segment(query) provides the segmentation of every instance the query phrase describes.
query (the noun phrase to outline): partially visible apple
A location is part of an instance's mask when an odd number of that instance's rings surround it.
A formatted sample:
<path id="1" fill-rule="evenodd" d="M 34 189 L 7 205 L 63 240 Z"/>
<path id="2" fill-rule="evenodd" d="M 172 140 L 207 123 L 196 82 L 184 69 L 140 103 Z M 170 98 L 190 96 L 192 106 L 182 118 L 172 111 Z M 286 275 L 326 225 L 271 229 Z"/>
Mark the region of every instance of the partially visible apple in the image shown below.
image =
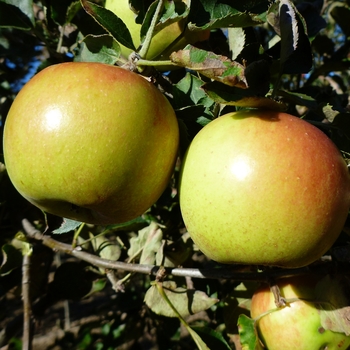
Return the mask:
<path id="1" fill-rule="evenodd" d="M 279 309 L 276 306 L 274 296 L 269 287 L 265 286 L 257 290 L 253 296 L 251 307 L 251 314 L 252 318 L 257 319 L 257 327 L 260 338 L 268 350 L 346 350 L 350 344 L 350 336 L 343 333 L 324 328 L 321 321 L 321 309 L 334 309 L 335 313 L 340 311 L 349 306 L 349 297 L 340 280 L 326 276 L 322 282 L 314 275 L 305 275 L 296 277 L 280 279 L 277 283 L 280 290 L 281 296 L 287 300 L 287 305 Z M 340 322 L 339 315 L 334 314 L 338 321 L 344 325 L 344 320 Z M 275 311 L 268 313 L 269 309 Z M 342 317 L 347 317 L 343 313 Z"/>
<path id="2" fill-rule="evenodd" d="M 332 245 L 340 234 L 348 214 L 350 199 L 350 176 L 346 163 L 337 148 L 325 134 L 310 123 L 289 114 L 263 110 L 251 110 L 227 114 L 209 123 L 196 135 L 190 146 L 184 159 L 180 179 L 179 193 L 180 205 L 184 221 L 189 233 L 198 247 L 206 256 L 220 263 L 230 263 L 269 265 L 292 268 L 308 265 L 322 256 Z"/>
<path id="3" fill-rule="evenodd" d="M 166 27 L 156 34 L 152 39 L 151 45 L 145 58 L 150 60 L 156 58 L 166 50 L 168 56 L 174 51 L 184 48 L 187 44 L 191 44 L 208 39 L 210 32 L 209 30 L 201 31 L 191 31 L 186 27 L 187 20 L 184 19 L 177 22 L 173 23 Z M 129 7 L 129 0 L 106 0 L 105 7 L 106 8 L 114 13 L 127 25 L 136 48 L 140 45 L 140 36 L 141 24 L 137 24 L 135 21 L 136 15 Z M 132 51 L 132 50 L 125 47 L 126 46 L 121 45 L 121 53 L 124 57 L 128 57 Z M 164 57 L 164 59 L 168 59 L 168 57 Z"/>
<path id="4" fill-rule="evenodd" d="M 12 105 L 5 122 L 4 131 L 4 154 L 6 167 L 10 178 L 17 190 L 29 201 L 45 211 L 61 216 L 93 224 L 108 224 L 125 222 L 142 214 L 158 199 L 166 187 L 172 174 L 178 150 L 179 134 L 177 120 L 173 109 L 167 99 L 150 83 L 139 75 L 118 67 L 97 63 L 64 63 L 48 67 L 36 75 L 21 90 Z"/>

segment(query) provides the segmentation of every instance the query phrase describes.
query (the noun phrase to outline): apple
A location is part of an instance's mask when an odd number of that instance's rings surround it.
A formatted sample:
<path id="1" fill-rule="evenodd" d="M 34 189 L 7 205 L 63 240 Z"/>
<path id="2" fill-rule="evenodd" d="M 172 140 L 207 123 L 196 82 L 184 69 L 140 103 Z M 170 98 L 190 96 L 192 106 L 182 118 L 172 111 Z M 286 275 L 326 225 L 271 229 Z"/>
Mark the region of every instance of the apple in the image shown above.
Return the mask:
<path id="1" fill-rule="evenodd" d="M 187 44 L 191 44 L 208 39 L 210 32 L 209 30 L 201 31 L 190 31 L 187 27 L 187 19 L 183 19 L 171 24 L 154 35 L 149 49 L 145 58 L 151 60 L 156 58 L 166 51 L 167 53 L 163 59 L 168 59 L 168 56 L 174 51 L 184 48 Z M 129 5 L 129 0 L 106 0 L 105 4 L 105 8 L 111 11 L 115 14 L 125 23 L 129 30 L 135 46 L 137 48 L 141 44 L 140 37 L 141 24 L 135 23 L 136 14 L 131 9 Z M 121 52 L 122 56 L 127 57 L 131 54 L 132 50 L 125 47 L 126 46 L 121 45 Z"/>
<path id="2" fill-rule="evenodd" d="M 4 150 L 5 164 L 10 178 L 17 190 L 29 201 L 43 210 L 56 215 L 93 224 L 108 224 L 125 222 L 143 214 L 160 196 L 166 187 L 172 174 L 177 155 L 179 139 L 178 123 L 173 108 L 160 91 L 140 75 L 115 66 L 98 63 L 73 62 L 54 65 L 43 70 L 31 79 L 18 94 L 9 111 L 4 128 Z"/>
<path id="3" fill-rule="evenodd" d="M 318 350 L 322 349 L 326 350 L 336 350 L 347 349 L 350 344 L 350 336 L 340 332 L 336 332 L 323 326 L 321 313 L 323 309 L 332 310 L 336 313 L 348 306 L 348 297 L 342 283 L 339 279 L 326 276 L 322 281 L 314 275 L 306 275 L 302 276 L 280 279 L 277 283 L 282 297 L 286 299 L 286 305 L 278 309 L 276 306 L 274 296 L 269 287 L 267 286 L 262 287 L 255 292 L 252 298 L 251 309 L 251 316 L 255 319 L 260 339 L 264 344 L 268 350 Z M 334 315 L 339 321 L 339 315 Z M 275 310 L 271 312 L 267 311 Z"/>
<path id="4" fill-rule="evenodd" d="M 216 119 L 200 130 L 191 143 L 184 158 L 180 176 L 179 199 L 184 222 L 191 237 L 201 251 L 208 257 L 220 263 L 230 264 L 235 263 L 279 266 L 289 268 L 300 267 L 310 264 L 322 256 L 332 245 L 340 234 L 348 214 L 350 199 L 350 177 L 346 162 L 332 141 L 320 130 L 306 121 L 291 115 L 275 111 L 259 110 L 247 110 L 227 114 Z"/>

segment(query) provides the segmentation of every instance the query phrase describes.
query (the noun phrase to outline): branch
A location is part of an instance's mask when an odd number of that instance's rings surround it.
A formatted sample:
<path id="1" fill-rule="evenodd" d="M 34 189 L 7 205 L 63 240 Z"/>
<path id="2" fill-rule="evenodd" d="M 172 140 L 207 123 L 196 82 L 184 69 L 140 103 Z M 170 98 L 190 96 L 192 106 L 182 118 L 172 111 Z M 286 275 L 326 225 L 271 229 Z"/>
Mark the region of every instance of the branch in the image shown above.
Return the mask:
<path id="1" fill-rule="evenodd" d="M 32 332 L 33 328 L 32 317 L 32 309 L 30 297 L 30 266 L 31 252 L 26 252 L 23 257 L 22 268 L 22 287 L 23 309 L 23 339 L 22 350 L 32 350 Z"/>
<path id="2" fill-rule="evenodd" d="M 23 219 L 22 224 L 28 238 L 39 241 L 46 246 L 54 250 L 63 252 L 67 254 L 89 263 L 97 267 L 109 270 L 120 270 L 151 275 L 155 277 L 160 269 L 165 269 L 166 274 L 176 276 L 206 279 L 229 279 L 239 281 L 257 281 L 269 283 L 271 278 L 288 277 L 312 272 L 315 274 L 319 273 L 324 274 L 328 273 L 334 270 L 334 264 L 331 262 L 326 262 L 301 268 L 292 269 L 272 268 L 268 268 L 260 272 L 242 272 L 242 270 L 247 270 L 247 266 L 237 265 L 225 265 L 212 268 L 173 268 L 151 265 L 147 265 L 128 263 L 100 258 L 100 257 L 82 250 L 80 247 L 74 249 L 71 245 L 60 242 L 50 237 L 45 235 L 35 228 L 27 219 Z M 345 267 L 345 271 L 348 271 L 348 267 Z"/>

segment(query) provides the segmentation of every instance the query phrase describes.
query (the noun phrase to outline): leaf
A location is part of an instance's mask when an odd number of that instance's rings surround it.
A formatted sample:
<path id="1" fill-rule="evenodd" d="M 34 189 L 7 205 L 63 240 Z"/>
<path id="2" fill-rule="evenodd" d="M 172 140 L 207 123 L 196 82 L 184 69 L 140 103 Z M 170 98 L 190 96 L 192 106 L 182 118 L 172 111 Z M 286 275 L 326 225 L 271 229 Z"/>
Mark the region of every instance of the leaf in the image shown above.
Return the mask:
<path id="1" fill-rule="evenodd" d="M 315 99 L 310 96 L 300 93 L 293 92 L 284 90 L 279 90 L 277 94 L 282 97 L 283 97 L 283 99 L 290 103 L 292 103 L 298 105 L 305 106 L 311 109 L 315 109 L 318 107 L 318 103 Z"/>
<path id="2" fill-rule="evenodd" d="M 350 36 L 350 10 L 348 7 L 344 6 L 334 6 L 331 11 L 331 15 L 340 27 L 343 32 L 347 37 Z M 336 3 L 340 5 L 340 2 Z"/>
<path id="3" fill-rule="evenodd" d="M 208 29 L 222 28 L 239 27 L 244 28 L 264 23 L 263 14 L 265 9 L 267 9 L 268 1 L 252 1 L 248 2 L 240 1 L 231 1 L 228 2 L 210 1 L 201 1 L 199 6 L 196 2 L 191 6 L 196 9 L 194 16 L 191 20 L 189 27 L 195 28 Z M 201 23 L 205 17 L 207 19 L 205 23 Z M 257 9 L 256 13 L 252 12 Z"/>
<path id="4" fill-rule="evenodd" d="M 263 97 L 255 96 L 247 89 L 245 90 L 234 87 L 225 87 L 221 84 L 214 82 L 212 83 L 208 83 L 202 86 L 202 87 L 206 92 L 211 99 L 218 103 L 227 105 L 251 108 L 265 108 L 275 110 L 286 110 L 286 104 L 279 102 L 267 97 Z"/>
<path id="5" fill-rule="evenodd" d="M 251 299 L 259 284 L 256 282 L 245 282 L 241 283 L 225 297 L 224 302 L 224 318 L 226 327 L 226 331 L 229 336 L 233 336 L 238 334 L 238 330 L 237 325 L 238 319 L 241 314 L 250 315 L 249 309 L 250 310 Z"/>
<path id="6" fill-rule="evenodd" d="M 222 334 L 208 327 L 192 326 L 191 327 L 200 337 L 210 349 L 217 350 L 231 350 L 231 348 L 225 339 L 222 335 Z"/>
<path id="7" fill-rule="evenodd" d="M 181 317 L 185 318 L 190 315 L 206 310 L 218 302 L 218 299 L 208 297 L 203 291 L 191 290 L 181 287 L 177 287 L 175 282 L 171 281 L 165 281 L 163 284 L 163 289 L 166 295 L 172 304 L 181 316 Z M 145 297 L 145 302 L 150 309 L 157 314 L 168 317 L 177 317 L 177 315 L 164 299 L 160 295 L 158 291 L 157 286 L 153 285 L 147 291 Z"/>
<path id="8" fill-rule="evenodd" d="M 315 289 L 316 299 L 323 302 L 317 302 L 320 312 L 321 325 L 326 330 L 330 330 L 334 332 L 343 333 L 348 337 L 350 334 L 350 310 L 348 293 L 349 289 L 349 284 L 346 279 L 332 278 L 327 274 L 317 285 Z"/>
<path id="9" fill-rule="evenodd" d="M 17 268 L 20 268 L 22 264 L 22 254 L 20 250 L 16 249 L 13 245 L 9 244 L 6 244 L 1 247 L 2 257 L 2 262 L 0 268 L 0 276 L 3 276 L 8 274 L 13 270 Z M 28 243 L 23 243 L 26 244 Z"/>
<path id="10" fill-rule="evenodd" d="M 97 62 L 114 65 L 118 60 L 120 56 L 120 47 L 118 43 L 109 35 L 103 35 L 97 36 L 91 35 L 87 35 L 82 41 L 81 48 L 78 55 L 76 57 L 75 61 L 88 62 Z"/>
<path id="11" fill-rule="evenodd" d="M 245 44 L 246 38 L 244 30 L 240 27 L 236 28 L 228 28 L 228 41 L 231 54 L 231 59 L 234 60 L 236 59 L 243 49 Z"/>
<path id="12" fill-rule="evenodd" d="M 244 67 L 240 64 L 238 62 L 232 61 L 227 57 L 215 54 L 206 50 L 202 50 L 190 45 L 187 45 L 184 50 L 182 50 L 175 52 L 170 55 L 170 59 L 176 64 L 198 72 L 207 77 L 221 82 L 227 85 L 239 87 L 244 89 L 247 88 L 247 82 L 244 73 Z"/>
<path id="13" fill-rule="evenodd" d="M 60 0 L 59 2 L 55 2 L 55 1 L 49 3 L 51 11 L 50 10 L 51 16 L 51 17 L 55 23 L 63 26 L 64 25 L 68 23 L 70 23 L 73 18 L 81 8 L 81 4 L 80 1 L 64 0 Z"/>
<path id="14" fill-rule="evenodd" d="M 24 0 L 20 1 L 16 0 L 0 0 L 0 27 L 7 28 L 15 28 L 23 30 L 29 30 L 33 28 L 35 21 L 33 9 L 33 0 Z"/>
<path id="15" fill-rule="evenodd" d="M 101 25 L 107 32 L 111 34 L 113 38 L 121 44 L 132 50 L 136 50 L 136 49 L 133 43 L 131 35 L 127 27 L 123 21 L 111 11 L 105 8 L 86 0 L 81 0 L 82 5 L 84 9 L 89 15 L 93 17 L 95 21 Z"/>
<path id="16" fill-rule="evenodd" d="M 141 228 L 145 227 L 149 223 L 141 216 L 134 219 L 123 223 L 117 224 L 108 225 L 106 226 L 106 230 L 115 232 L 118 231 L 129 231 L 138 230 Z"/>
<path id="17" fill-rule="evenodd" d="M 90 237 L 92 240 L 92 244 L 94 249 L 99 255 L 102 258 L 114 261 L 117 261 L 120 257 L 121 253 L 121 249 L 118 243 L 117 242 L 113 242 L 106 238 L 105 235 L 98 235 L 95 237 L 90 232 Z"/>
<path id="18" fill-rule="evenodd" d="M 61 226 L 58 228 L 51 232 L 54 234 L 62 234 L 67 233 L 73 231 L 77 228 L 82 224 L 81 222 L 65 218 L 64 217 Z"/>
<path id="19" fill-rule="evenodd" d="M 153 36 L 165 28 L 173 23 L 178 22 L 184 19 L 188 16 L 190 8 L 189 9 L 190 0 L 187 5 L 185 2 L 173 1 L 165 1 L 163 10 L 161 15 L 154 29 Z M 146 35 L 149 28 L 157 6 L 158 1 L 154 1 L 150 6 L 147 11 L 144 18 L 141 28 L 140 33 L 140 37 L 142 43 Z"/>
<path id="20" fill-rule="evenodd" d="M 6 172 L 6 168 L 4 164 L 5 163 L 0 162 L 0 183 L 2 179 Z"/>
<path id="21" fill-rule="evenodd" d="M 162 298 L 162 299 L 169 307 L 179 319 L 189 333 L 196 344 L 198 349 L 201 350 L 210 350 L 197 333 L 191 328 L 178 311 L 169 298 L 165 292 L 163 287 L 163 283 L 159 282 L 155 282 L 154 286 L 157 288 L 158 293 Z"/>
<path id="22" fill-rule="evenodd" d="M 243 314 L 239 316 L 238 322 L 238 326 L 240 338 L 240 341 L 242 346 L 242 350 L 262 350 L 262 347 L 259 340 L 257 336 L 257 333 L 255 327 L 255 321 L 247 316 Z"/>
<path id="23" fill-rule="evenodd" d="M 307 27 L 305 21 L 291 0 L 281 0 L 270 7 L 267 17 L 268 22 L 275 30 L 277 34 L 281 37 L 280 46 L 280 56 L 281 72 L 289 74 L 308 73 L 312 67 L 312 51 L 310 42 L 307 33 Z"/>
<path id="24" fill-rule="evenodd" d="M 130 247 L 128 251 L 128 256 L 133 258 L 141 253 L 140 260 L 139 259 L 140 264 L 154 265 L 156 258 L 156 254 L 160 248 L 163 234 L 157 223 L 153 222 L 149 226 L 144 228 L 138 232 L 138 236 L 130 238 Z"/>

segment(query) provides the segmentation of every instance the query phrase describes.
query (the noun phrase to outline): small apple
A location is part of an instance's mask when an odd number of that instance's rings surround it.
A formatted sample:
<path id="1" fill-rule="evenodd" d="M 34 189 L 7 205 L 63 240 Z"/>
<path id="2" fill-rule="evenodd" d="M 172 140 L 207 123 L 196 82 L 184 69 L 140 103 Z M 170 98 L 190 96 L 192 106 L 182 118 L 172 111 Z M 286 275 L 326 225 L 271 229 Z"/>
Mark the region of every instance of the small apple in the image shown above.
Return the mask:
<path id="1" fill-rule="evenodd" d="M 348 336 L 344 333 L 327 329 L 323 326 L 322 319 L 327 316 L 323 310 L 333 310 L 333 315 L 340 323 L 340 318 L 347 315 L 336 314 L 345 310 L 349 305 L 348 295 L 342 283 L 339 279 L 326 276 L 322 280 L 314 275 L 306 275 L 302 276 L 294 277 L 280 279 L 277 283 L 281 296 L 287 300 L 286 305 L 278 309 L 276 306 L 274 296 L 269 287 L 265 286 L 257 290 L 253 296 L 251 306 L 251 317 L 257 320 L 257 327 L 260 339 L 264 344 L 268 350 L 336 350 L 347 349 L 350 344 L 349 329 Z M 267 311 L 275 310 L 271 312 Z"/>
<path id="2" fill-rule="evenodd" d="M 173 109 L 167 99 L 150 83 L 138 74 L 114 66 L 98 63 L 76 63 L 59 64 L 48 67 L 33 77 L 18 94 L 9 111 L 4 128 L 4 154 L 6 167 L 10 178 L 16 188 L 27 200 L 47 212 L 61 216 L 93 224 L 108 224 L 125 222 L 142 214 L 158 199 L 166 187 L 171 176 L 177 155 L 179 136 L 177 120 Z"/>
<path id="3" fill-rule="evenodd" d="M 323 132 L 306 121 L 291 115 L 274 111 L 258 110 L 231 113 L 218 118 L 207 125 L 195 136 L 184 159 L 180 176 L 179 197 L 183 219 L 189 233 L 198 247 L 206 256 L 220 263 L 230 263 L 269 265 L 293 268 L 307 265 L 318 259 L 329 249 L 340 234 L 348 214 L 350 199 L 350 177 L 346 163 L 337 148 Z"/>
<path id="4" fill-rule="evenodd" d="M 187 44 L 191 44 L 208 39 L 210 32 L 209 30 L 199 31 L 190 31 L 187 27 L 187 19 L 183 19 L 171 24 L 154 35 L 148 52 L 145 58 L 150 60 L 159 57 L 166 49 L 167 55 L 162 59 L 168 59 L 168 56 L 174 51 L 184 48 Z M 125 23 L 129 30 L 135 46 L 137 48 L 140 44 L 140 36 L 141 24 L 135 23 L 136 14 L 131 9 L 129 5 L 129 0 L 106 0 L 105 4 L 105 8 L 111 11 L 115 14 Z M 132 50 L 125 47 L 126 46 L 121 45 L 121 52 L 122 56 L 127 57 L 131 54 Z"/>

